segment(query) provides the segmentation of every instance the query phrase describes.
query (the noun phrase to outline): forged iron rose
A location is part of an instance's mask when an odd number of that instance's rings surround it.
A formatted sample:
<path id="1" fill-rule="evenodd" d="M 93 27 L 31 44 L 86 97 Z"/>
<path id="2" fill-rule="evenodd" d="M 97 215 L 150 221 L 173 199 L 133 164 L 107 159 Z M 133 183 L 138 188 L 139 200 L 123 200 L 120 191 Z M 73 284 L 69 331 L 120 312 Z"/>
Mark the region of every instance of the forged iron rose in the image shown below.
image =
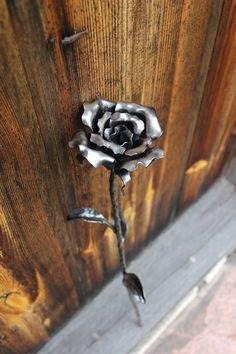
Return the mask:
<path id="1" fill-rule="evenodd" d="M 130 173 L 137 168 L 138 164 L 142 164 L 146 167 L 150 165 L 154 160 L 162 158 L 164 155 L 162 150 L 156 147 L 151 146 L 154 140 L 158 138 L 162 135 L 162 130 L 160 126 L 154 109 L 133 103 L 125 102 L 113 102 L 103 98 L 98 98 L 94 102 L 88 103 L 84 103 L 84 112 L 81 119 L 84 125 L 90 128 L 90 132 L 87 135 L 84 130 L 79 130 L 69 143 L 70 148 L 78 147 L 82 156 L 85 158 L 95 167 L 102 165 L 109 169 L 114 169 L 115 173 L 121 178 L 124 184 L 130 181 Z"/>
<path id="2" fill-rule="evenodd" d="M 78 131 L 69 143 L 70 148 L 78 148 L 83 158 L 87 159 L 89 163 L 96 167 L 103 165 L 110 170 L 109 189 L 111 200 L 112 209 L 111 222 L 98 211 L 89 207 L 81 207 L 71 211 L 68 216 L 69 221 L 77 219 L 89 222 L 102 224 L 111 228 L 116 237 L 121 268 L 123 275 L 123 285 L 127 288 L 131 302 L 136 314 L 140 326 L 141 324 L 141 317 L 136 303 L 133 298 L 142 303 L 146 303 L 142 283 L 136 274 L 127 272 L 125 252 L 125 245 L 127 230 L 127 225 L 125 220 L 122 215 L 119 204 L 118 192 L 116 184 L 116 174 L 122 179 L 124 185 L 131 180 L 130 172 L 134 171 L 140 163 L 147 168 L 154 161 L 163 157 L 164 155 L 162 150 L 152 145 L 154 140 L 158 138 L 163 134 L 154 109 L 133 103 L 125 102 L 113 102 L 103 98 L 97 98 L 94 102 L 88 103 L 84 103 L 84 110 L 81 119 L 85 129 Z"/>

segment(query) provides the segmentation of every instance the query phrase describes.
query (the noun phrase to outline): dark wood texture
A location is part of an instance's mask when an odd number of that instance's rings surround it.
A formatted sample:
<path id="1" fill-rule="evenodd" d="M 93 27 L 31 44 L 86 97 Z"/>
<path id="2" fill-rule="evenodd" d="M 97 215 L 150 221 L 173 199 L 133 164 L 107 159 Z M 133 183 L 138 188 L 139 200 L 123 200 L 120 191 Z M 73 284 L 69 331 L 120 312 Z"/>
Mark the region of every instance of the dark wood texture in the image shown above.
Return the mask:
<path id="1" fill-rule="evenodd" d="M 101 95 L 113 100 L 129 100 L 156 107 L 165 133 L 158 144 L 165 150 L 166 158 L 147 169 L 139 168 L 133 175 L 132 183 L 126 188 L 126 194 L 122 201 L 125 216 L 129 224 L 127 251 L 131 256 L 159 231 L 175 215 L 177 207 L 182 208 L 199 194 L 194 191 L 210 184 L 221 168 L 233 125 L 235 64 L 235 1 L 193 0 L 156 0 L 150 1 L 126 0 L 73 0 L 69 1 L 39 0 L 8 1 L 0 0 L 0 51 L 1 55 L 0 70 L 1 85 L 0 92 L 0 172 L 1 224 L 0 247 L 0 343 L 1 353 L 24 353 L 46 340 L 49 334 L 104 284 L 118 268 L 118 256 L 115 239 L 109 230 L 100 225 L 91 225 L 78 222 L 66 223 L 66 215 L 75 207 L 92 207 L 110 216 L 110 203 L 108 192 L 108 173 L 104 168 L 95 169 L 86 164 L 83 168 L 77 163 L 76 153 L 69 150 L 67 143 L 78 126 L 78 113 L 82 103 Z M 209 162 L 200 187 L 198 178 L 187 171 L 198 160 Z M 86 30 L 78 40 L 67 46 L 61 44 L 61 38 Z"/>

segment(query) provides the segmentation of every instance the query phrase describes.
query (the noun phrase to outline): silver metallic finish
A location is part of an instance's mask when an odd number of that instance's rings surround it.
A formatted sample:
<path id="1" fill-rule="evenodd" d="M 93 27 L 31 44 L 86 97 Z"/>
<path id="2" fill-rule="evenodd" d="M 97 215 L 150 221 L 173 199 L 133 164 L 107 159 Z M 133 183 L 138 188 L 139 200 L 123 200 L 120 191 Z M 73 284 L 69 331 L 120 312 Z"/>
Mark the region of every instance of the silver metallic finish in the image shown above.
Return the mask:
<path id="1" fill-rule="evenodd" d="M 72 140 L 68 143 L 69 147 L 72 148 L 78 147 L 78 145 L 83 144 L 81 145 L 86 145 L 88 144 L 88 140 L 86 135 L 84 131 L 80 130 L 74 135 L 74 136 Z"/>
<path id="2" fill-rule="evenodd" d="M 118 102 L 116 106 L 115 111 L 124 111 L 124 110 L 134 114 L 137 113 L 141 114 L 145 117 L 146 121 L 146 133 L 147 137 L 151 137 L 153 139 L 157 138 L 161 136 L 163 132 L 160 126 L 155 112 L 154 109 L 133 103 L 123 102 Z"/>
<path id="3" fill-rule="evenodd" d="M 127 152 L 126 150 L 125 155 L 132 156 L 139 154 L 140 154 L 146 151 L 148 144 L 146 143 L 147 144 L 142 143 L 144 144 L 138 146 L 135 148 L 127 149 Z"/>
<path id="4" fill-rule="evenodd" d="M 99 129 L 99 132 L 101 136 L 103 135 L 106 124 L 110 118 L 112 114 L 112 113 L 108 111 L 103 114 L 103 115 L 98 121 L 97 125 Z"/>
<path id="5" fill-rule="evenodd" d="M 82 116 L 82 122 L 87 126 L 91 128 L 92 132 L 86 134 L 82 131 L 78 131 L 74 137 L 69 143 L 69 147 L 78 147 L 82 156 L 87 159 L 89 163 L 96 167 L 102 165 L 111 170 L 110 175 L 110 184 L 109 189 L 111 198 L 113 221 L 110 223 L 102 214 L 91 208 L 81 208 L 73 210 L 68 216 L 68 220 L 72 220 L 79 219 L 88 222 L 92 222 L 104 224 L 111 228 L 116 235 L 120 261 L 123 274 L 123 283 L 127 289 L 138 319 L 139 324 L 141 324 L 141 318 L 137 305 L 133 299 L 145 304 L 145 298 L 142 285 L 137 275 L 127 272 L 124 243 L 127 232 L 127 225 L 121 214 L 118 199 L 116 182 L 116 177 L 119 176 L 123 183 L 122 190 L 131 179 L 130 172 L 134 171 L 140 164 L 147 167 L 155 160 L 161 158 L 165 155 L 161 149 L 152 147 L 153 140 L 161 136 L 162 132 L 155 111 L 151 108 L 133 103 L 121 102 L 117 103 L 98 97 L 96 101 L 84 104 L 84 112 Z"/>
<path id="6" fill-rule="evenodd" d="M 149 137 L 150 138 L 146 138 L 141 140 L 142 144 L 138 146 L 135 148 L 127 149 L 127 152 L 126 150 L 125 155 L 132 156 L 139 154 L 140 154 L 146 151 L 148 146 L 150 146 L 152 143 L 153 142 L 151 138 Z"/>
<path id="7" fill-rule="evenodd" d="M 142 144 L 145 144 L 146 146 L 150 146 L 153 142 L 152 138 L 148 137 L 149 138 L 145 138 L 141 140 Z"/>
<path id="8" fill-rule="evenodd" d="M 74 34 L 73 35 L 64 37 L 61 41 L 62 44 L 64 45 L 68 45 L 73 43 L 78 40 L 81 36 L 87 33 L 88 32 L 84 30 L 84 31 L 79 32 Z"/>
<path id="9" fill-rule="evenodd" d="M 129 122 L 133 124 L 134 129 L 134 133 L 139 135 L 143 132 L 144 128 L 144 122 L 136 116 L 128 113 L 124 113 L 116 112 L 111 117 L 109 124 L 110 127 L 117 125 L 117 122 Z M 116 111 L 117 109 L 117 104 L 116 106 Z"/>
<path id="10" fill-rule="evenodd" d="M 129 172 L 127 170 L 121 169 L 123 170 L 119 170 L 115 173 L 119 176 L 123 183 L 123 187 L 128 183 L 131 181 L 131 177 Z"/>
<path id="11" fill-rule="evenodd" d="M 123 127 L 125 127 L 126 128 L 125 133 L 127 137 L 128 141 L 120 145 L 123 146 L 127 145 L 127 143 L 132 142 L 133 134 L 127 127 L 122 125 L 118 125 L 113 128 L 106 128 L 104 132 L 104 137 L 109 141 L 113 140 L 117 134 L 118 136 L 119 132 L 121 132 Z M 124 152 L 126 150 L 125 148 Z"/>
<path id="12" fill-rule="evenodd" d="M 109 136 L 109 140 L 113 140 L 114 139 L 121 134 L 125 136 L 126 136 L 126 141 L 125 141 L 120 145 L 125 146 L 132 144 L 133 134 L 125 125 L 119 125 L 114 127 L 114 132 Z"/>
<path id="13" fill-rule="evenodd" d="M 123 163 L 120 167 L 122 169 L 124 169 L 131 172 L 137 169 L 138 164 L 142 164 L 143 166 L 147 167 L 156 159 L 160 159 L 164 157 L 164 151 L 158 148 L 153 148 L 155 149 L 150 150 L 150 152 L 145 156 L 138 159 L 131 160 Z"/>
<path id="14" fill-rule="evenodd" d="M 123 283 L 126 287 L 131 295 L 139 302 L 144 303 L 146 302 L 143 289 L 141 282 L 137 276 L 133 273 L 125 273 L 123 277 Z"/>
<path id="15" fill-rule="evenodd" d="M 94 150 L 84 145 L 79 145 L 79 148 L 82 155 L 95 167 L 97 167 L 103 165 L 109 168 L 115 161 L 116 160 L 112 157 L 100 151 Z"/>
<path id="16" fill-rule="evenodd" d="M 109 223 L 107 219 L 99 212 L 92 208 L 79 208 L 71 211 L 67 219 L 70 220 L 74 220 L 79 219 L 85 221 L 85 222 L 98 223 L 106 225 L 112 228 L 113 230 L 114 226 L 113 225 Z"/>
<path id="17" fill-rule="evenodd" d="M 102 110 L 109 110 L 114 108 L 116 104 L 117 103 L 106 99 L 102 97 L 97 97 L 97 99 Z"/>
<path id="18" fill-rule="evenodd" d="M 114 168 L 115 173 L 119 176 L 125 185 L 131 180 L 130 173 L 136 169 L 139 164 L 148 167 L 154 160 L 162 158 L 164 155 L 161 149 L 150 147 L 156 138 L 161 136 L 162 132 L 154 109 L 134 103 L 124 102 L 115 102 L 99 97 L 93 103 L 84 103 L 84 112 L 82 116 L 82 122 L 87 126 L 91 128 L 92 132 L 87 136 L 83 131 L 79 131 L 69 143 L 69 147 L 78 147 L 82 155 L 95 167 L 103 165 L 109 169 Z"/>
<path id="19" fill-rule="evenodd" d="M 84 125 L 85 125 L 91 128 L 92 130 L 93 126 L 93 123 L 94 119 L 99 111 L 100 107 L 99 105 L 99 101 L 97 100 L 91 103 L 84 103 L 84 112 L 81 118 Z"/>
<path id="20" fill-rule="evenodd" d="M 91 134 L 90 139 L 90 141 L 94 143 L 99 146 L 103 146 L 110 149 L 116 154 L 122 154 L 124 153 L 126 149 L 123 147 L 119 145 L 112 142 L 106 140 L 101 137 L 100 135 L 96 134 Z"/>
<path id="21" fill-rule="evenodd" d="M 112 135 L 113 128 L 106 128 L 104 131 L 104 136 L 108 141 L 110 138 L 111 133 Z"/>

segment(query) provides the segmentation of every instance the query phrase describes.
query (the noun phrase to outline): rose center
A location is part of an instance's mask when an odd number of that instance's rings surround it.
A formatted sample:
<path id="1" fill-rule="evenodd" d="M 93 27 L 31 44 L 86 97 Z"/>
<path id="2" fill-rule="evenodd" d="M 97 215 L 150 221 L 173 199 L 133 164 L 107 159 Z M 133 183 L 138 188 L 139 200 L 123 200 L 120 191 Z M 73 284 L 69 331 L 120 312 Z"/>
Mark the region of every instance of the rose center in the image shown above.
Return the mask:
<path id="1" fill-rule="evenodd" d="M 118 125 L 116 126 L 115 126 L 113 131 L 110 135 L 109 140 L 119 145 L 121 145 L 125 147 L 130 147 L 133 145 L 132 142 L 133 133 L 124 125 Z"/>

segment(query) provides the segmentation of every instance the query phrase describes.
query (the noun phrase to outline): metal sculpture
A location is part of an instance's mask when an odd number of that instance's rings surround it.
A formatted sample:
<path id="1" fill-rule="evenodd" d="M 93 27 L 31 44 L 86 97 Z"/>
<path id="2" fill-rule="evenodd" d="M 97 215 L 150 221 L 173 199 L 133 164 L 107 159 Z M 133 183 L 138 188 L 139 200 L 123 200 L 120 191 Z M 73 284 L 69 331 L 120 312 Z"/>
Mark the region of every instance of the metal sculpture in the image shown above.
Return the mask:
<path id="1" fill-rule="evenodd" d="M 104 224 L 112 229 L 116 236 L 121 266 L 123 274 L 123 284 L 127 289 L 132 303 L 136 312 L 139 324 L 141 325 L 141 318 L 136 304 L 134 298 L 140 302 L 145 304 L 145 298 L 142 285 L 137 275 L 127 272 L 124 246 L 127 230 L 127 226 L 120 209 L 117 196 L 116 182 L 115 180 L 116 176 L 120 177 L 123 183 L 123 188 L 131 179 L 131 174 L 137 167 L 140 164 L 147 167 L 153 162 L 158 159 L 163 158 L 164 154 L 162 150 L 157 147 L 153 146 L 153 142 L 162 135 L 162 130 L 160 126 L 154 109 L 134 103 L 126 102 L 115 102 L 99 97 L 94 102 L 88 103 L 83 103 L 84 111 L 81 118 L 85 130 L 79 130 L 68 144 L 72 148 L 78 148 L 82 156 L 94 167 L 103 166 L 110 170 L 110 192 L 112 207 L 112 221 L 110 222 L 99 212 L 91 208 L 81 208 L 73 210 L 68 216 L 68 220 L 80 219 L 88 222 L 92 222 Z"/>

